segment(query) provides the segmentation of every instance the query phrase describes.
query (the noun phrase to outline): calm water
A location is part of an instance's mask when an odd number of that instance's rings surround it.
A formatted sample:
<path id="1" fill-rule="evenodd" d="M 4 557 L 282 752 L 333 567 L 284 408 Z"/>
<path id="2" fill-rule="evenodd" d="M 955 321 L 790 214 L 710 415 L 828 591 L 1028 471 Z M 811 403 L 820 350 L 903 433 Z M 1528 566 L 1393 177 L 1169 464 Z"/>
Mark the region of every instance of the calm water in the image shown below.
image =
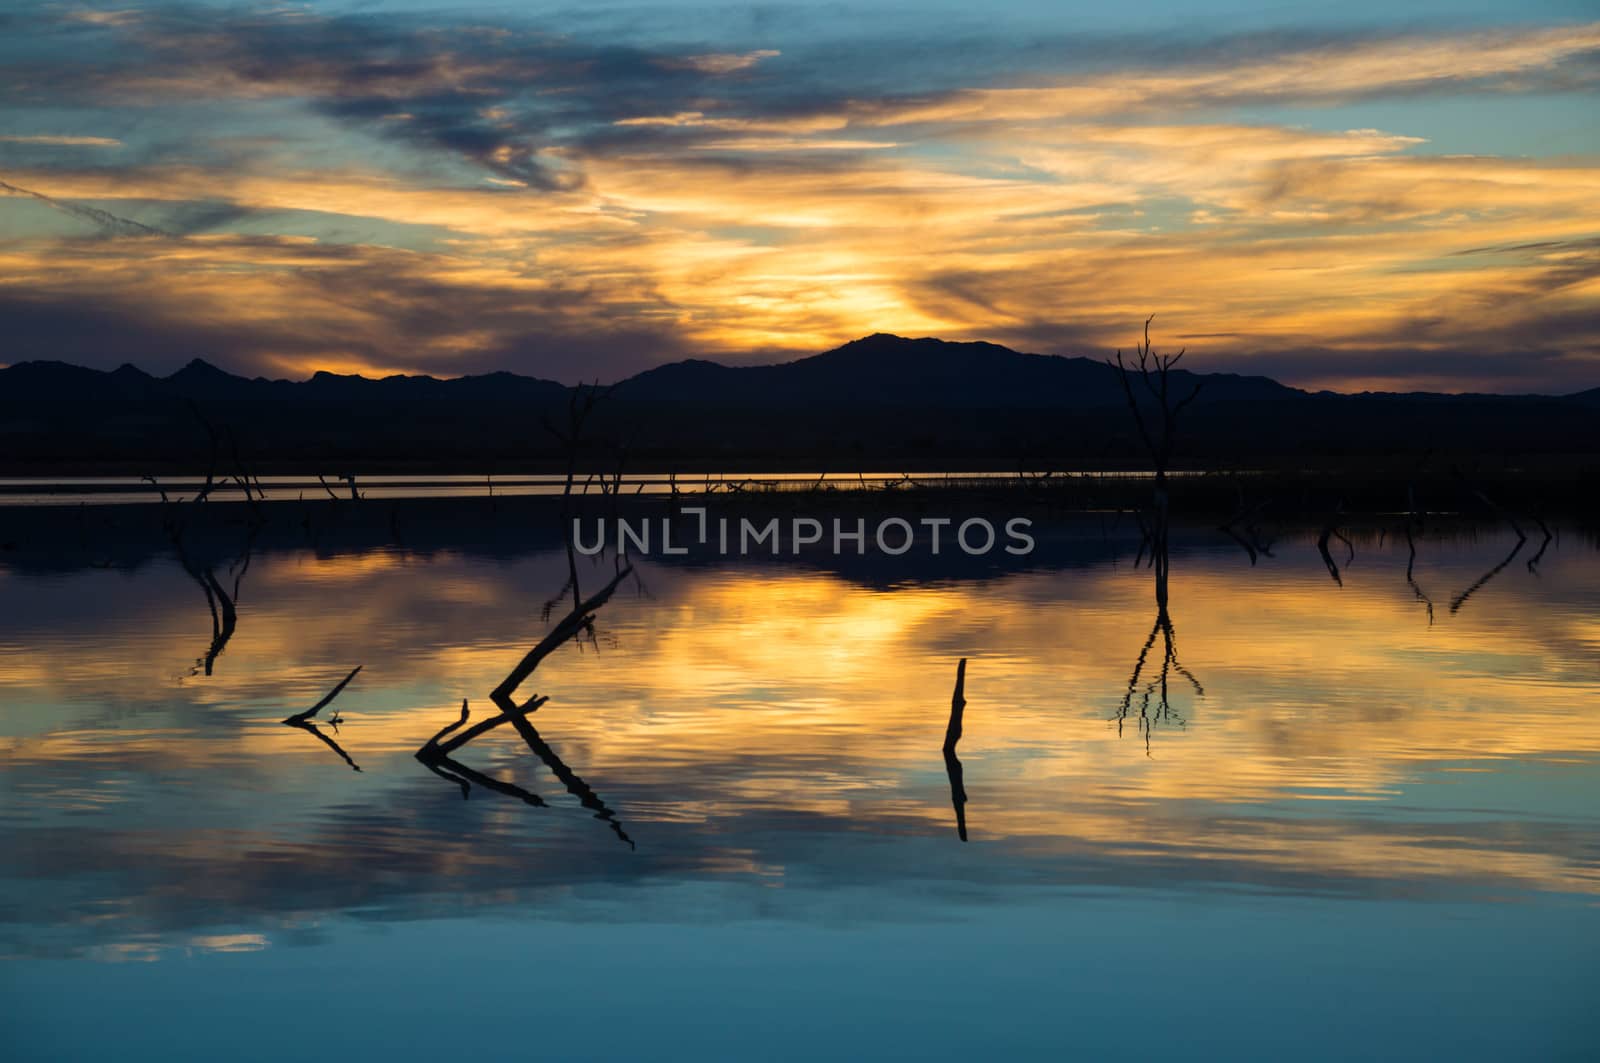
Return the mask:
<path id="1" fill-rule="evenodd" d="M 1561 535 L 1530 572 L 1533 542 L 1484 583 L 1513 546 L 1501 533 L 1420 539 L 1412 587 L 1404 541 L 1359 537 L 1335 584 L 1310 537 L 1285 536 L 1256 566 L 1216 531 L 1190 530 L 1175 539 L 1169 587 L 1174 656 L 1158 628 L 1150 570 L 1135 569 L 1128 535 L 1085 524 L 1042 533 L 1039 555 L 1014 569 L 900 560 L 640 563 L 583 636 L 545 658 L 521 692 L 547 694 L 532 742 L 510 725 L 488 731 L 450 754 L 463 775 L 436 776 L 412 754 L 469 702 L 472 723 L 495 716 L 488 694 L 560 617 L 566 553 L 512 546 L 442 548 L 254 546 L 204 562 L 237 611 L 224 646 L 201 583 L 170 554 L 74 563 L 0 554 L 0 1041 L 16 1059 L 484 1059 L 1151 1058 L 1593 1058 L 1600 949 L 1600 554 L 1575 532 Z M 942 744 L 960 658 L 968 658 L 960 762 L 968 840 L 961 841 Z M 282 726 L 358 665 L 363 669 L 309 730 Z M 612 574 L 610 560 L 581 568 L 585 594 Z"/>

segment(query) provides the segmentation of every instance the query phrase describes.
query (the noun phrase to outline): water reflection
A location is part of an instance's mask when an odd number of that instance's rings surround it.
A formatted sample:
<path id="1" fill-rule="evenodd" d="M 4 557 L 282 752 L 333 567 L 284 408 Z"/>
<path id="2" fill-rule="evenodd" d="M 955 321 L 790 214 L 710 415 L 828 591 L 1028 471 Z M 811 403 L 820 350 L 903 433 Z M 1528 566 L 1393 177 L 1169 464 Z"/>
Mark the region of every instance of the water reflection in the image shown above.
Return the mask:
<path id="1" fill-rule="evenodd" d="M 232 578 L 232 594 L 227 591 L 217 577 L 214 564 L 201 565 L 192 560 L 184 546 L 181 527 L 171 525 L 174 551 L 184 570 L 203 592 L 211 619 L 212 636 L 206 651 L 196 662 L 189 674 L 211 676 L 216 662 L 236 632 L 238 621 L 237 604 L 242 583 L 251 563 L 255 532 L 253 527 L 241 553 L 229 566 L 228 573 Z"/>
<path id="2" fill-rule="evenodd" d="M 1136 570 L 1148 546 L 1148 567 L 1152 570 L 1156 609 L 1153 623 L 1135 659 L 1116 717 L 1119 736 L 1137 698 L 1137 724 L 1148 755 L 1153 727 L 1175 722 L 1181 727 L 1185 722 L 1172 708 L 1171 691 L 1174 675 L 1181 677 L 1192 687 L 1197 697 L 1205 697 L 1203 686 L 1181 662 L 1178 655 L 1175 627 L 1171 618 L 1169 596 L 1170 554 L 1170 529 L 1168 519 L 1158 510 L 1153 525 L 1147 533 L 1135 562 Z M 1147 678 L 1146 669 L 1158 635 L 1163 642 L 1160 664 L 1154 668 L 1154 678 Z M 1252 551 L 1249 555 L 1253 567 L 1257 555 Z"/>
<path id="3" fill-rule="evenodd" d="M 1555 536 L 1535 573 L 1502 562 L 1512 545 L 1507 530 L 1433 524 L 1405 538 L 1345 527 L 1362 560 L 1332 585 L 1311 531 L 1283 530 L 1258 564 L 1216 529 L 1173 529 L 1166 554 L 1119 566 L 1097 519 L 1056 525 L 1036 556 L 1009 569 L 929 570 L 809 557 L 727 563 L 640 561 L 649 596 L 610 560 L 591 562 L 509 524 L 481 541 L 433 542 L 419 520 L 402 547 L 349 541 L 331 524 L 313 549 L 264 529 L 250 552 L 248 617 L 226 644 L 227 665 L 203 683 L 172 683 L 187 646 L 214 636 L 196 604 L 191 566 L 158 548 L 108 569 L 8 554 L 0 578 L 8 608 L 0 622 L 0 780 L 6 951 L 48 955 L 242 934 L 277 942 L 322 933 L 342 912 L 391 920 L 536 908 L 549 917 L 624 919 L 638 905 L 683 914 L 684 889 L 713 891 L 719 913 L 816 919 L 848 894 L 851 918 L 894 919 L 949 894 L 989 906 L 1034 889 L 1275 892 L 1303 897 L 1530 898 L 1600 894 L 1596 698 L 1600 569 L 1590 546 Z M 359 728 L 331 731 L 327 682 L 361 659 Z M 237 542 L 189 540 L 185 548 L 235 599 Z M 1423 618 L 1414 588 L 1473 587 L 1472 608 Z M 981 828 L 964 847 L 948 840 L 967 833 L 966 776 L 982 780 Z M 441 709 L 491 690 L 492 716 L 441 721 Z M 283 704 L 314 706 L 299 716 L 318 743 L 284 733 Z M 969 669 L 982 723 L 960 732 Z M 596 655 L 591 620 L 601 605 L 611 648 Z M 1187 720 L 1147 757 L 1150 727 Z M 1125 718 L 1138 719 L 1144 743 L 1118 739 Z M 549 620 L 537 615 L 552 586 L 563 588 Z M 516 801 L 453 799 L 479 788 Z M 533 674 L 550 701 L 523 691 Z"/>

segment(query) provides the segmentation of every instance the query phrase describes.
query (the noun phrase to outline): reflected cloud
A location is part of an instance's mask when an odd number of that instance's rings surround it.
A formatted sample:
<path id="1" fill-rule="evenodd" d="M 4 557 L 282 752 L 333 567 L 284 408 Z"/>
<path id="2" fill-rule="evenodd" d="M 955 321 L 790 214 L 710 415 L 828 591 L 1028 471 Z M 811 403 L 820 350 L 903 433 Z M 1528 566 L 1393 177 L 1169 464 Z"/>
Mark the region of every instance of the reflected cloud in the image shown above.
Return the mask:
<path id="1" fill-rule="evenodd" d="M 0 755 L 6 888 L 50 934 L 14 924 L 5 932 L 13 952 L 243 931 L 266 934 L 352 908 L 383 919 L 588 904 L 617 919 L 665 883 L 715 891 L 726 910 L 807 913 L 827 890 L 917 879 L 996 901 L 1016 886 L 1247 889 L 1319 895 L 1441 897 L 1600 891 L 1584 778 L 1600 759 L 1600 723 L 1581 709 L 1595 696 L 1593 596 L 1600 592 L 1600 567 L 1576 539 L 1555 538 L 1535 575 L 1510 564 L 1463 609 L 1426 624 L 1409 585 L 1467 587 L 1509 549 L 1505 533 L 1450 539 L 1435 525 L 1406 542 L 1368 543 L 1338 591 L 1323 573 L 1314 529 L 1280 535 L 1271 563 L 1257 566 L 1214 528 L 1172 532 L 1168 618 L 1184 631 L 1181 662 L 1206 682 L 1180 741 L 1161 743 L 1153 759 L 1109 722 L 1106 701 L 1128 687 L 1128 650 L 1151 641 L 1139 693 L 1154 679 L 1164 636 L 1151 626 L 1151 570 L 1114 567 L 1092 528 L 1060 567 L 875 589 L 814 568 L 647 565 L 651 596 L 607 612 L 608 650 L 597 656 L 575 635 L 539 653 L 505 630 L 571 576 L 565 551 L 348 554 L 319 557 L 280 544 L 259 546 L 249 576 L 251 607 L 210 682 L 172 684 L 193 616 L 193 578 L 172 562 L 45 576 L 7 561 L 8 616 L 0 619 L 0 684 L 9 710 Z M 322 742 L 284 741 L 282 704 L 314 705 L 361 654 L 360 774 L 335 771 Z M 558 718 L 533 730 L 529 694 L 437 734 L 439 778 L 417 771 L 417 747 L 463 690 L 495 690 L 529 654 Z M 960 736 L 958 769 L 932 752 L 950 729 L 951 661 L 965 657 L 982 681 L 982 726 Z M 965 777 L 982 778 L 981 861 L 942 841 L 965 825 Z M 549 770 L 576 801 L 542 796 L 535 776 Z M 640 849 L 598 843 L 590 815 Z M 516 800 L 453 800 L 462 784 Z M 69 675 L 48 662 L 82 661 Z"/>

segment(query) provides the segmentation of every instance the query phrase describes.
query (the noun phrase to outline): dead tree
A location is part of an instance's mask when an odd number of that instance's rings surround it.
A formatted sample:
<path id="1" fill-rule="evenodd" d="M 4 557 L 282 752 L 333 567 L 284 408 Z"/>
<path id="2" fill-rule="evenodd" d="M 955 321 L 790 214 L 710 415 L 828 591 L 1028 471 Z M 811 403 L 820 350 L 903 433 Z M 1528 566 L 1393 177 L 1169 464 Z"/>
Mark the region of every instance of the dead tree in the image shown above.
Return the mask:
<path id="1" fill-rule="evenodd" d="M 565 424 L 557 426 L 548 415 L 541 414 L 540 420 L 546 430 L 560 443 L 565 458 L 565 479 L 563 493 L 563 516 L 569 504 L 575 478 L 578 456 L 583 444 L 583 434 L 586 423 L 598 404 L 611 394 L 615 385 L 601 388 L 597 381 L 591 385 L 580 383 L 572 389 L 569 399 Z"/>
<path id="2" fill-rule="evenodd" d="M 1203 382 L 1197 380 L 1186 397 L 1174 402 L 1171 374 L 1186 352 L 1182 349 L 1175 355 L 1160 355 L 1153 352 L 1148 330 L 1153 316 L 1145 320 L 1142 341 L 1134 350 L 1137 361 L 1131 365 L 1125 362 L 1122 351 L 1118 349 L 1114 362 L 1108 361 L 1108 365 L 1115 368 L 1140 438 L 1149 456 L 1154 473 L 1153 522 L 1164 534 L 1169 510 L 1168 474 L 1175 447 L 1178 421 L 1181 414 L 1201 393 Z M 1155 405 L 1148 417 L 1135 386 L 1136 380 Z M 1164 542 L 1152 544 L 1154 549 L 1164 552 Z"/>
<path id="3" fill-rule="evenodd" d="M 1175 401 L 1171 376 L 1186 351 L 1168 356 L 1154 353 L 1149 336 L 1150 317 L 1145 320 L 1142 341 L 1135 350 L 1137 361 L 1130 365 L 1119 350 L 1110 366 L 1116 370 L 1136 428 L 1150 459 L 1154 477 L 1152 508 L 1148 521 L 1139 513 L 1142 537 L 1136 569 L 1148 546 L 1155 584 L 1156 618 L 1133 666 L 1127 688 L 1116 715 L 1119 734 L 1138 697 L 1140 726 L 1148 754 L 1151 728 L 1157 723 L 1177 719 L 1170 701 L 1171 676 L 1175 673 L 1188 681 L 1199 697 L 1205 690 L 1178 658 L 1175 630 L 1169 611 L 1170 537 L 1170 512 L 1168 476 L 1175 448 L 1179 415 L 1199 396 L 1204 383 L 1198 379 L 1185 397 Z M 1146 679 L 1146 667 L 1158 636 L 1164 641 L 1162 659 L 1155 679 Z M 1136 379 L 1154 407 L 1148 417 L 1135 386 Z"/>

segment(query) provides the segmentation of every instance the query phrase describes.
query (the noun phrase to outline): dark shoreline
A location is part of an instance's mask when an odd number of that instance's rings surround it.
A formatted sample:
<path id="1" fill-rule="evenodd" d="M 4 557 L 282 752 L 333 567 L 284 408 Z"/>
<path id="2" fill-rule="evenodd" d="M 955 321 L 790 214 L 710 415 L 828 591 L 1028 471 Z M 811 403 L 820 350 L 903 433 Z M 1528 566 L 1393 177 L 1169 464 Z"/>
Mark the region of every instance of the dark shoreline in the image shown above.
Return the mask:
<path id="1" fill-rule="evenodd" d="M 1243 470 L 1175 467 L 1171 487 L 1172 512 L 1204 519 L 1257 515 L 1281 518 L 1322 519 L 1331 515 L 1444 514 L 1498 518 L 1508 513 L 1536 519 L 1600 514 L 1600 461 L 1586 454 L 1538 457 L 1400 457 L 1312 463 L 1263 461 Z M 578 469 L 574 477 L 574 504 L 610 506 L 619 501 L 668 506 L 674 497 L 663 483 L 652 483 L 642 498 L 640 479 L 677 475 L 677 499 L 736 497 L 751 506 L 789 508 L 817 498 L 874 509 L 915 500 L 960 498 L 965 502 L 1017 504 L 1069 511 L 1136 510 L 1151 504 L 1150 474 L 1131 463 L 1074 468 L 1066 473 L 1043 466 L 1000 475 L 993 465 L 951 463 L 934 471 L 866 462 L 860 474 L 897 477 L 895 482 L 856 481 L 856 470 L 830 470 L 825 485 L 809 479 L 777 481 L 762 478 L 773 474 L 817 473 L 818 469 L 768 464 L 746 473 L 737 466 L 623 469 L 619 500 L 601 484 L 617 474 L 613 468 Z M 489 473 L 419 467 L 411 462 L 360 468 L 354 475 L 358 490 L 364 476 L 482 476 L 481 491 L 465 480 L 454 498 L 362 498 L 368 506 L 458 506 L 465 515 L 479 502 L 521 507 L 561 506 L 559 496 L 508 495 L 505 483 L 497 493 L 489 477 L 560 476 L 565 470 L 548 464 Z M 0 511 L 91 505 L 61 479 L 143 476 L 100 462 L 45 470 L 9 471 L 0 462 L 0 477 L 41 478 L 40 487 L 61 486 L 63 502 L 7 506 L 5 496 L 40 493 L 33 485 L 0 487 Z M 306 480 L 294 498 L 269 483 L 262 508 L 350 501 L 347 473 L 263 466 L 251 474 L 265 477 L 295 475 Z M 230 471 L 217 473 L 216 505 L 248 507 Z M 206 474 L 190 466 L 179 476 L 169 472 L 157 477 L 201 484 Z M 144 482 L 124 489 L 149 493 L 149 506 L 160 509 L 160 488 Z M 963 479 L 962 472 L 983 473 L 986 479 Z M 145 504 L 124 503 L 114 508 L 139 509 Z"/>

